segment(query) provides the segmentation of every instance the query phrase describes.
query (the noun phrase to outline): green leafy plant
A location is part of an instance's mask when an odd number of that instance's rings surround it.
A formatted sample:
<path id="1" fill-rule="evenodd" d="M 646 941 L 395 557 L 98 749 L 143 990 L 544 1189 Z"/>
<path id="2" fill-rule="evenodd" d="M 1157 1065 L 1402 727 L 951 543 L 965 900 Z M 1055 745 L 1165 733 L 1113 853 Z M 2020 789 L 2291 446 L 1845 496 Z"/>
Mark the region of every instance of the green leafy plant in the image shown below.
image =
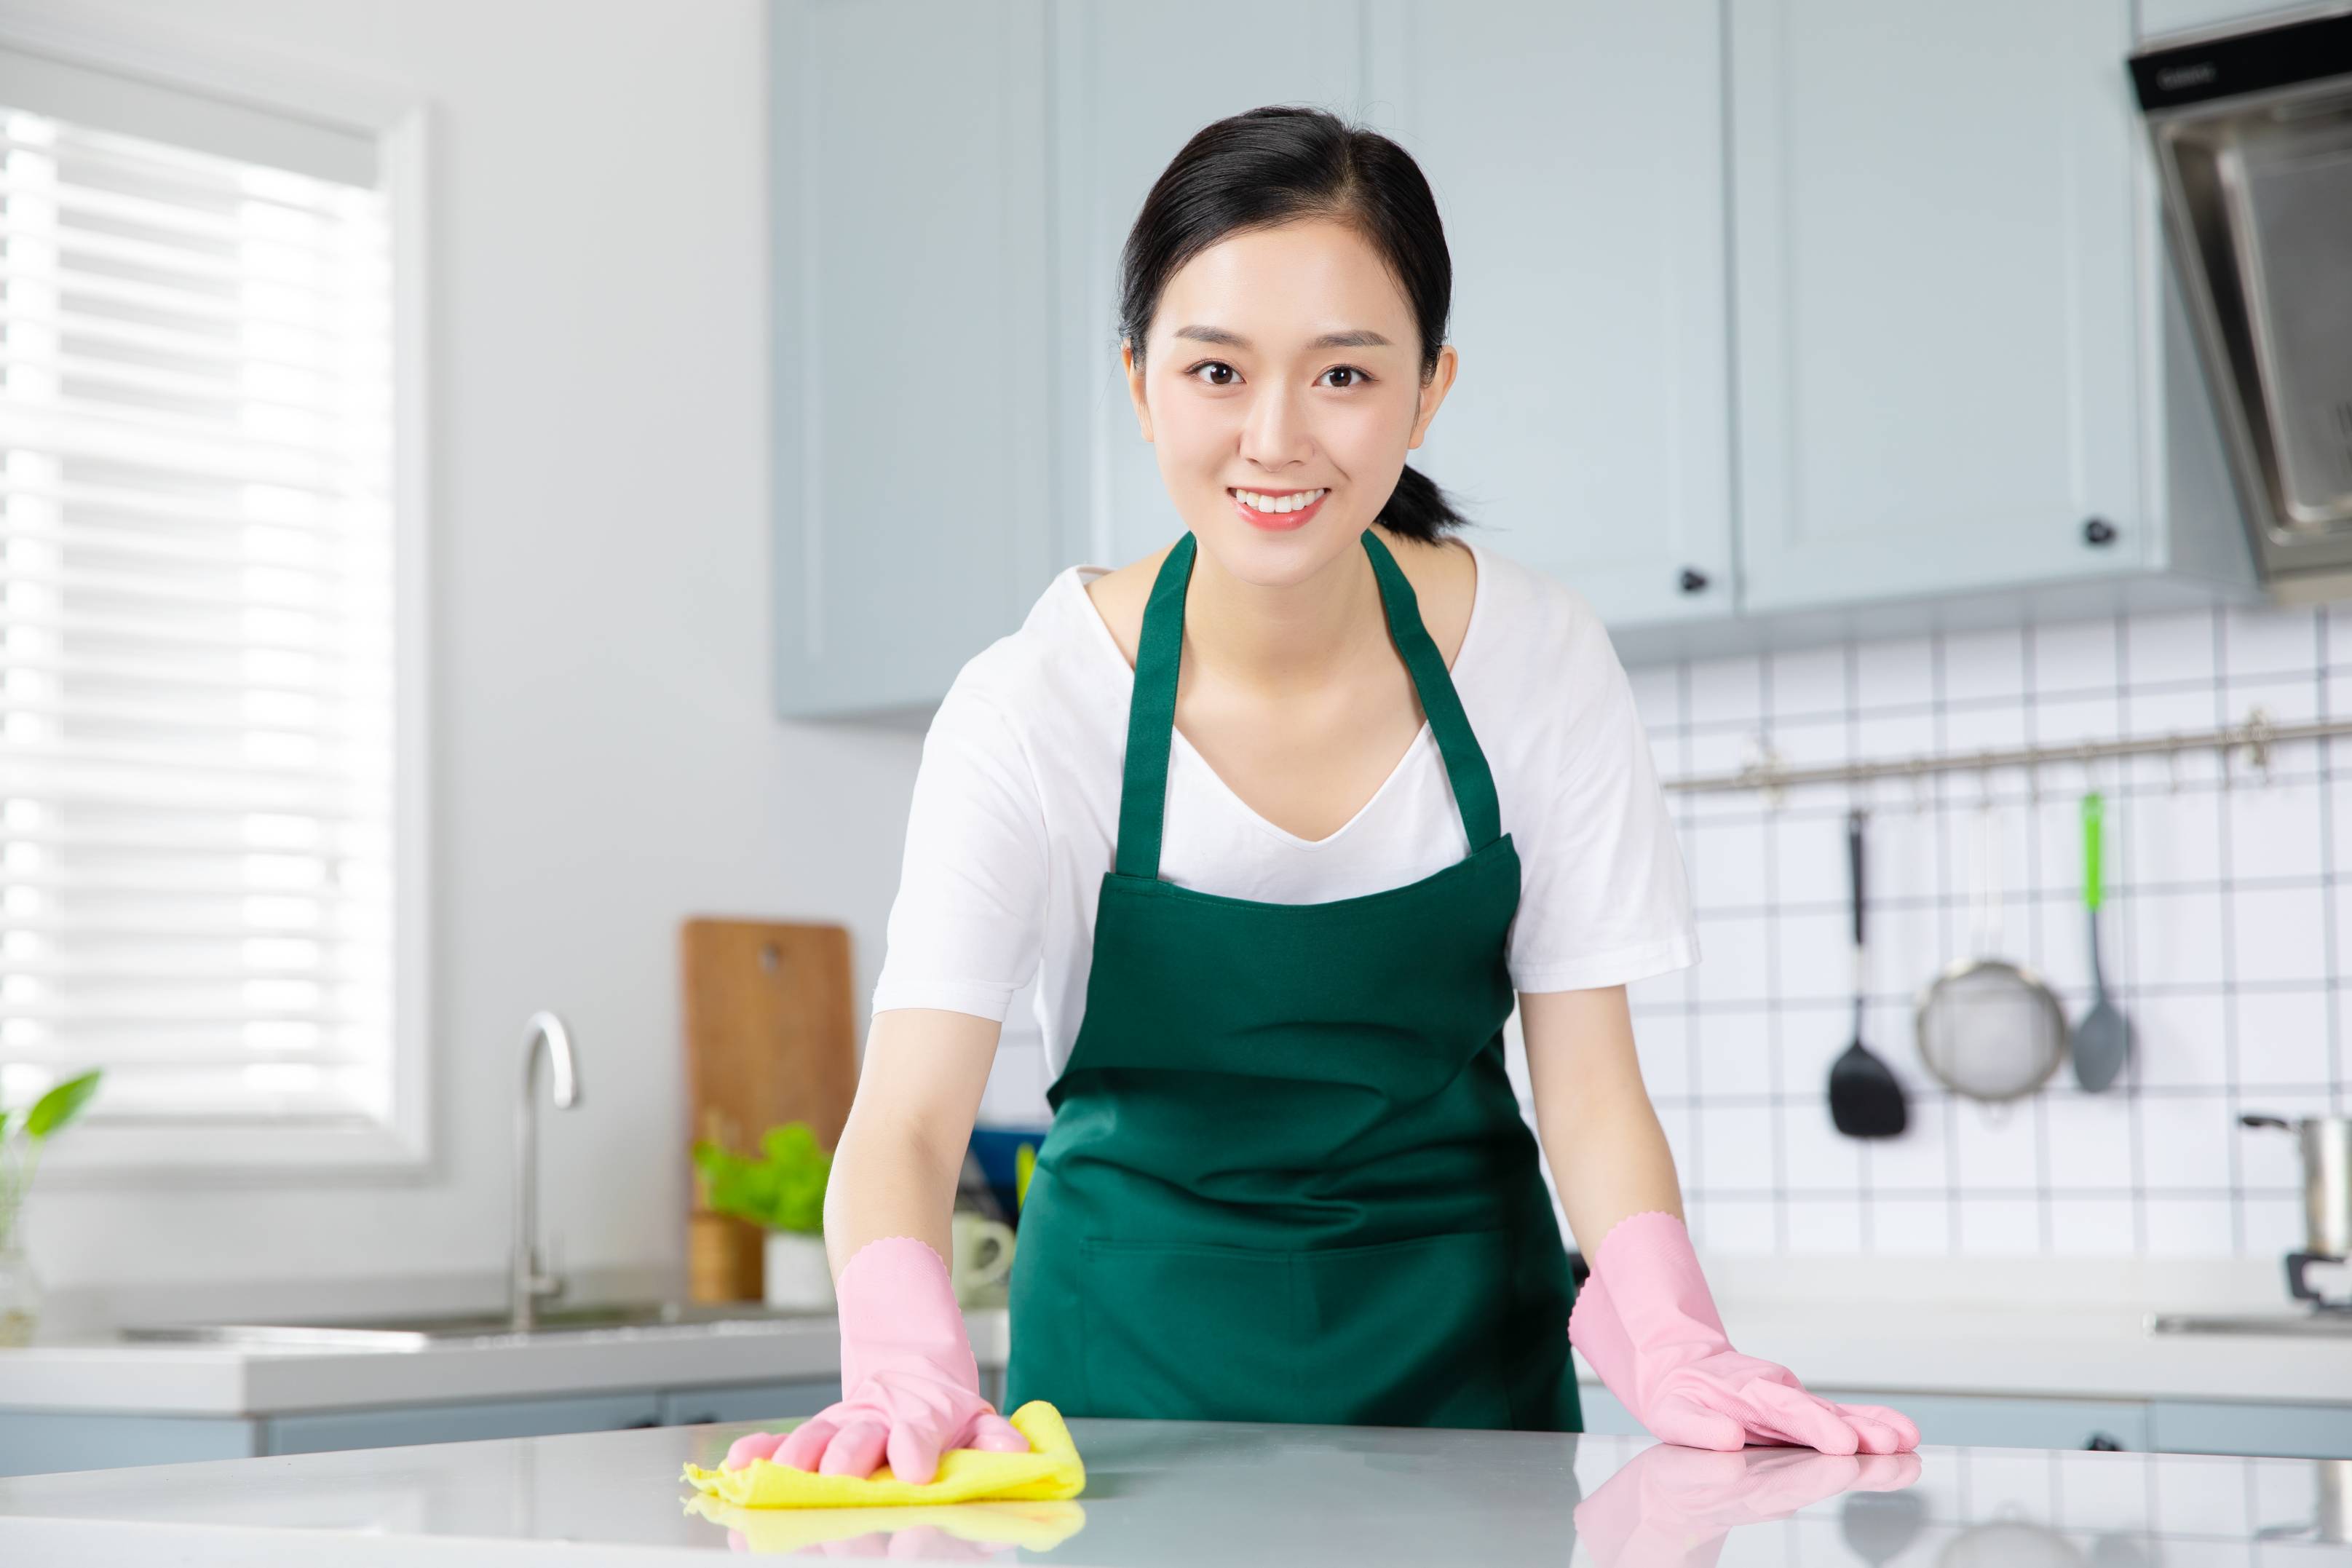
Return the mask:
<path id="1" fill-rule="evenodd" d="M 7 1245 L 36 1172 L 41 1152 L 47 1140 L 75 1119 L 95 1093 L 102 1075 L 95 1068 L 54 1085 L 20 1115 L 0 1109 L 0 1247 Z"/>
<path id="2" fill-rule="evenodd" d="M 705 1139 L 693 1145 L 693 1160 L 704 1181 L 707 1202 L 713 1211 L 736 1215 L 772 1229 L 811 1235 L 823 1233 L 823 1204 L 832 1157 L 819 1146 L 812 1129 L 803 1121 L 795 1121 L 769 1130 L 762 1138 L 762 1157 L 743 1156 Z"/>

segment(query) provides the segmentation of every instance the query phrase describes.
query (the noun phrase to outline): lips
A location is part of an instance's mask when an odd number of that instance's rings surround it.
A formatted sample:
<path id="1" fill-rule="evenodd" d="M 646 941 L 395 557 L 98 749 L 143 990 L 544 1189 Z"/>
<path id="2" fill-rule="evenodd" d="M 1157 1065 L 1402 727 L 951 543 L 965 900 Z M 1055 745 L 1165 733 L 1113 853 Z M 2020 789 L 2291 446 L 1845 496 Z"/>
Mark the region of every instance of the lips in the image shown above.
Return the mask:
<path id="1" fill-rule="evenodd" d="M 1229 489 L 1228 494 L 1236 511 L 1253 526 L 1268 531 L 1293 531 L 1312 519 L 1328 497 L 1328 489 L 1320 487 L 1281 491 Z M 1281 503 L 1296 510 L 1265 510 L 1260 503 Z M 1301 507 L 1288 498 L 1311 495 L 1315 499 Z"/>

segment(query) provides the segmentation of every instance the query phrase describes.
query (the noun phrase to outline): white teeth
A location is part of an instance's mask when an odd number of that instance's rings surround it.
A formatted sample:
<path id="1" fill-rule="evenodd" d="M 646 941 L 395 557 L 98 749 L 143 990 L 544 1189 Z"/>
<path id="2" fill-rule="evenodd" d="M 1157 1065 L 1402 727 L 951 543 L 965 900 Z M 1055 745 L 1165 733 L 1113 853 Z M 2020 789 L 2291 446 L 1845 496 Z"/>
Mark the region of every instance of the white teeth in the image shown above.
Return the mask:
<path id="1" fill-rule="evenodd" d="M 1276 497 L 1238 489 L 1234 492 L 1244 504 L 1258 511 L 1270 514 L 1295 511 L 1313 503 L 1328 492 L 1325 488 L 1286 496 Z"/>

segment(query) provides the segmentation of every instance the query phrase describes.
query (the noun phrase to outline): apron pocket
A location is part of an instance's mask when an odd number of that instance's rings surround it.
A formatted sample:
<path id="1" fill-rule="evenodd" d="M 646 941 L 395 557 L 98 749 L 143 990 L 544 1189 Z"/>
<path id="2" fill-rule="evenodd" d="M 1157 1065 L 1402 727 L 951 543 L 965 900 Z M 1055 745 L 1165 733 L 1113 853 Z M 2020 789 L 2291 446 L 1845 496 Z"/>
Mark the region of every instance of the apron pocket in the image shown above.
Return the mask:
<path id="1" fill-rule="evenodd" d="M 1084 1238 L 1080 1245 L 1082 1356 L 1088 1415 L 1171 1419 L 1296 1422 L 1323 1418 L 1300 1409 L 1293 1254 L 1209 1245 Z"/>
<path id="2" fill-rule="evenodd" d="M 1313 1419 L 1346 1424 L 1507 1428 L 1516 1426 L 1509 1365 L 1519 1351 L 1506 1331 L 1512 1315 L 1517 1233 L 1507 1229 L 1444 1233 L 1373 1245 L 1318 1249 L 1297 1254 L 1298 1286 L 1297 1321 L 1304 1383 L 1328 1412 Z"/>

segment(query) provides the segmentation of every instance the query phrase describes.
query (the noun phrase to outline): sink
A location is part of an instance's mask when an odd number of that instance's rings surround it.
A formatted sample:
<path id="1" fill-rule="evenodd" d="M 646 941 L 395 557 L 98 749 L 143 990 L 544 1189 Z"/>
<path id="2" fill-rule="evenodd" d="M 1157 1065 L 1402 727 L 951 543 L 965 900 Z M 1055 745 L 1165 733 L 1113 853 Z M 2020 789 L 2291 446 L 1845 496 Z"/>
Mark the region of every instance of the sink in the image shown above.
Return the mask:
<path id="1" fill-rule="evenodd" d="M 2352 1335 L 2352 1310 L 2303 1310 L 2262 1314 L 2148 1314 L 2147 1327 L 2154 1333 L 2230 1334 L 2273 1334 L 2320 1336 Z"/>
<path id="2" fill-rule="evenodd" d="M 794 1321 L 832 1321 L 833 1313 L 772 1309 L 755 1302 L 698 1303 L 661 1301 L 609 1303 L 539 1309 L 532 1329 L 517 1332 L 503 1311 L 285 1323 L 237 1323 L 126 1326 L 118 1331 L 121 1340 L 281 1348 L 423 1350 L 436 1344 L 478 1340 L 542 1341 L 603 1332 L 696 1336 L 766 1331 Z"/>

